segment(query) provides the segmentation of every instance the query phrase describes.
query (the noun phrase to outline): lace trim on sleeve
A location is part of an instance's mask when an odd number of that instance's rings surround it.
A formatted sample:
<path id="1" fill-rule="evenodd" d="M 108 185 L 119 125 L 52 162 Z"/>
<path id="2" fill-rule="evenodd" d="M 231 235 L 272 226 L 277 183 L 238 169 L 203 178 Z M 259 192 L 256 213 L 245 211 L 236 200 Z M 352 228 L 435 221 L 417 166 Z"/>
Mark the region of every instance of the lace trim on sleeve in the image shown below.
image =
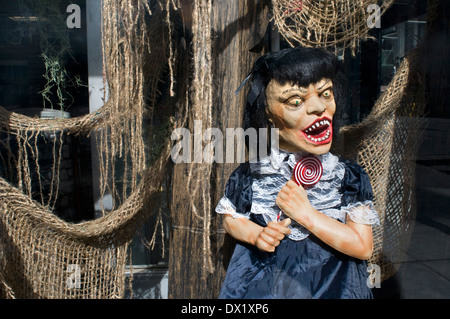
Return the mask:
<path id="1" fill-rule="evenodd" d="M 249 216 L 245 214 L 240 213 L 236 211 L 236 208 L 232 202 L 225 196 L 223 196 L 220 200 L 215 209 L 217 213 L 224 214 L 228 214 L 232 215 L 233 218 L 238 218 L 243 217 L 249 220 Z"/>
<path id="2" fill-rule="evenodd" d="M 367 200 L 363 202 L 352 203 L 344 207 L 341 207 L 341 210 L 347 214 L 351 219 L 353 221 L 357 223 L 369 225 L 380 225 L 379 217 L 371 200 Z"/>

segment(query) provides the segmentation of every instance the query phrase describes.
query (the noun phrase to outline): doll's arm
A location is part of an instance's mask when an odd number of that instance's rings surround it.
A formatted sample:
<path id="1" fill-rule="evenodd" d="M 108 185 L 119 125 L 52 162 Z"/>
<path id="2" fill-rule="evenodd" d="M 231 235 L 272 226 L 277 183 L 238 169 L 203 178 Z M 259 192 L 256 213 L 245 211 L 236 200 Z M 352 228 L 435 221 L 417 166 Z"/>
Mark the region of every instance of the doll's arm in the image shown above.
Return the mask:
<path id="1" fill-rule="evenodd" d="M 320 239 L 335 249 L 350 256 L 364 260 L 370 258 L 373 250 L 373 239 L 371 226 L 357 223 L 348 218 L 346 224 L 344 224 L 314 209 L 307 198 L 306 193 L 303 187 L 299 186 L 294 181 L 289 181 L 281 190 L 277 198 L 276 203 L 284 213 L 302 225 L 309 230 Z"/>
<path id="2" fill-rule="evenodd" d="M 371 257 L 373 249 L 373 245 L 372 230 L 370 225 L 358 224 L 347 218 L 346 225 L 328 216 L 323 214 L 316 210 L 313 210 L 310 214 L 308 221 L 304 226 L 324 242 L 340 252 L 359 259 L 366 260 Z"/>
<path id="3" fill-rule="evenodd" d="M 267 227 L 263 227 L 245 218 L 235 218 L 225 213 L 223 224 L 226 231 L 229 235 L 238 240 L 255 246 L 264 251 L 273 252 L 285 235 L 289 234 L 290 230 L 287 226 L 290 224 L 291 220 L 287 218 L 280 222 L 269 222 Z"/>

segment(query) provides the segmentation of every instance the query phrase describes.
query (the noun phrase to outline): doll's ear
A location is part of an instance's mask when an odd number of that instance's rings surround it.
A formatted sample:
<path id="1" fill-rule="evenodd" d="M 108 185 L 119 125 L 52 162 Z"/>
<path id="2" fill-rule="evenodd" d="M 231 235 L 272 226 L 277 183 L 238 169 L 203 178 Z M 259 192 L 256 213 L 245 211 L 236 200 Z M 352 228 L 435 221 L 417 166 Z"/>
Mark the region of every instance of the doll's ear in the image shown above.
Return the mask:
<path id="1" fill-rule="evenodd" d="M 251 84 L 251 88 L 247 96 L 247 102 L 251 105 L 253 105 L 260 95 L 263 89 L 264 85 L 263 80 L 260 74 L 256 73 L 258 74 L 254 74 L 252 80 Z"/>
<path id="2" fill-rule="evenodd" d="M 271 118 L 271 114 L 268 108 L 266 107 L 264 111 L 266 115 L 267 123 L 267 128 L 275 128 L 275 126 Z"/>
<path id="3" fill-rule="evenodd" d="M 270 112 L 267 106 L 264 110 L 264 111 L 266 115 L 266 119 L 268 120 L 266 120 L 268 125 L 273 125 L 272 119 L 270 117 Z"/>

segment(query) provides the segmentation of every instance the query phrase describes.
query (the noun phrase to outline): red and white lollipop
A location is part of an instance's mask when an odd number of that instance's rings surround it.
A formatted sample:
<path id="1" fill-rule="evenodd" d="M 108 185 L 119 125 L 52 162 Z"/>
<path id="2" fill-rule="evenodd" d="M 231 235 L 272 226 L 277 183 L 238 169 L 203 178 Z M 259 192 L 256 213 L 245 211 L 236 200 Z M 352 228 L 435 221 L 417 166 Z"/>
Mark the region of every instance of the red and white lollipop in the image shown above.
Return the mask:
<path id="1" fill-rule="evenodd" d="M 297 184 L 305 187 L 309 187 L 315 185 L 320 179 L 322 177 L 323 169 L 321 162 L 317 157 L 313 156 L 304 156 L 297 163 L 294 168 L 293 174 L 294 180 Z"/>
<path id="2" fill-rule="evenodd" d="M 301 158 L 297 163 L 294 168 L 293 175 L 294 180 L 298 185 L 302 185 L 304 187 L 309 187 L 314 185 L 319 181 L 322 176 L 323 172 L 323 167 L 321 161 L 317 157 L 308 155 Z M 279 221 L 282 213 L 280 210 L 277 217 L 277 221 Z"/>

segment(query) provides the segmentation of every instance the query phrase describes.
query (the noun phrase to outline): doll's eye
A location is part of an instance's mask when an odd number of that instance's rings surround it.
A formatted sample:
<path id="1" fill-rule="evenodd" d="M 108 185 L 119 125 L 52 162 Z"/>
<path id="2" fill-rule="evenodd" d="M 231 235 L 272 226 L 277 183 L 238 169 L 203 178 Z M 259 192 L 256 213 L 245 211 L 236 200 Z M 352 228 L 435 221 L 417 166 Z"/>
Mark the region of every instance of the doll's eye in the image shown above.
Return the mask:
<path id="1" fill-rule="evenodd" d="M 325 90 L 324 93 L 323 91 L 321 95 L 327 99 L 330 99 L 332 96 L 332 90 L 330 89 Z"/>
<path id="2" fill-rule="evenodd" d="M 295 107 L 297 107 L 301 105 L 303 101 L 301 98 L 297 97 L 293 97 L 289 99 L 285 102 L 289 105 Z"/>

